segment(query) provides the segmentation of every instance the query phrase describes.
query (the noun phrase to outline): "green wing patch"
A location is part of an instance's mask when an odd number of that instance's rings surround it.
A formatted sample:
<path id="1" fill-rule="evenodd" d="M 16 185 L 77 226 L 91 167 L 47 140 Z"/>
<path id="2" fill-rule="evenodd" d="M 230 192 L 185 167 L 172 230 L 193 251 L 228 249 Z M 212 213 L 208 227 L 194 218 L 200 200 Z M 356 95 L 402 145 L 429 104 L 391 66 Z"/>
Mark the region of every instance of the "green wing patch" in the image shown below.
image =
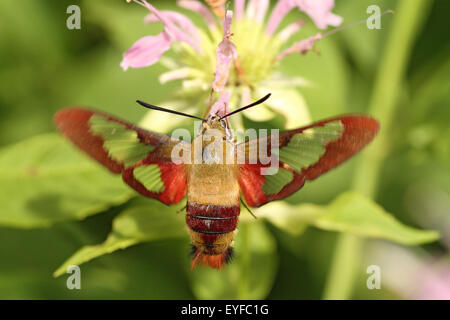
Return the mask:
<path id="1" fill-rule="evenodd" d="M 158 193 L 163 192 L 165 188 L 163 182 L 161 178 L 161 171 L 157 164 L 151 164 L 146 166 L 140 166 L 136 167 L 133 171 L 133 175 L 135 179 L 141 183 L 148 191 Z"/>
<path id="2" fill-rule="evenodd" d="M 89 120 L 91 134 L 99 136 L 104 140 L 103 146 L 107 151 L 109 157 L 118 162 L 123 164 L 128 167 L 145 158 L 149 152 L 153 151 L 155 147 L 141 143 L 139 139 L 136 131 L 127 128 L 121 124 L 107 119 L 102 116 L 94 114 Z"/>
<path id="3" fill-rule="evenodd" d="M 263 191 L 268 195 L 274 194 L 278 194 L 283 188 L 286 185 L 292 181 L 294 176 L 293 172 L 283 168 L 279 168 L 278 172 L 276 174 L 272 175 L 265 175 L 265 180 L 263 186 Z"/>
<path id="4" fill-rule="evenodd" d="M 300 133 L 294 134 L 287 145 L 279 149 L 279 159 L 291 167 L 298 172 L 316 163 L 325 152 L 327 143 L 334 141 L 340 138 L 344 130 L 342 122 L 340 120 L 327 123 L 325 125 L 307 129 Z"/>

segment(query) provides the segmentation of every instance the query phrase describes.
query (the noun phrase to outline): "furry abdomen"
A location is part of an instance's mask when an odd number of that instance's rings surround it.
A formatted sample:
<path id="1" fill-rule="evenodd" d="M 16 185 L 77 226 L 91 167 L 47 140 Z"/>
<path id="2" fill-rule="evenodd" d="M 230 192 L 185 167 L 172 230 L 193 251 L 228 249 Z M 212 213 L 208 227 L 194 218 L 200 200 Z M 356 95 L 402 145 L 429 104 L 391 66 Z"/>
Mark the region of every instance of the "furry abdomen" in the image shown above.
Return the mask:
<path id="1" fill-rule="evenodd" d="M 187 185 L 187 194 L 186 221 L 192 244 L 196 247 L 196 251 L 194 255 L 193 266 L 199 261 L 219 269 L 226 261 L 230 253 L 229 247 L 231 246 L 234 238 L 234 232 L 237 227 L 240 208 L 240 198 L 238 180 L 238 169 L 236 165 L 200 164 L 188 166 Z"/>

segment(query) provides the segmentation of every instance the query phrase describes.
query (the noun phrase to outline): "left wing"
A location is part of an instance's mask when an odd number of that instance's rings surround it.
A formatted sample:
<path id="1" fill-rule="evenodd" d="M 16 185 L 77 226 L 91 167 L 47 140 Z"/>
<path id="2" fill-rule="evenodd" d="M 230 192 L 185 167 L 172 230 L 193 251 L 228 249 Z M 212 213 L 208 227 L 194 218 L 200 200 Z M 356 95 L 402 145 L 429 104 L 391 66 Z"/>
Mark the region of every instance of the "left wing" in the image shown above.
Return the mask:
<path id="1" fill-rule="evenodd" d="M 54 121 L 58 129 L 77 146 L 91 157 L 116 174 L 121 173 L 124 181 L 137 191 L 145 196 L 157 199 L 166 204 L 173 204 L 179 202 L 186 193 L 186 180 L 185 167 L 171 162 L 171 152 L 174 146 L 181 142 L 168 136 L 143 129 L 115 117 L 102 112 L 75 107 L 60 110 L 54 117 Z"/>
<path id="2" fill-rule="evenodd" d="M 267 148 L 265 151 L 267 155 L 271 155 L 271 136 L 257 139 L 238 145 L 238 149 L 244 147 L 245 163 L 240 165 L 240 171 L 239 182 L 242 194 L 249 205 L 257 207 L 271 201 L 285 198 L 301 188 L 307 180 L 312 180 L 340 164 L 358 152 L 374 138 L 379 129 L 379 123 L 373 118 L 362 115 L 347 115 L 318 122 L 306 127 L 283 132 L 279 134 L 279 148 L 273 151 L 279 159 L 279 164 L 277 173 L 273 175 L 261 175 L 261 168 L 268 168 L 271 164 L 263 164 L 259 161 L 254 164 L 249 164 L 249 154 L 259 154 L 260 148 Z"/>

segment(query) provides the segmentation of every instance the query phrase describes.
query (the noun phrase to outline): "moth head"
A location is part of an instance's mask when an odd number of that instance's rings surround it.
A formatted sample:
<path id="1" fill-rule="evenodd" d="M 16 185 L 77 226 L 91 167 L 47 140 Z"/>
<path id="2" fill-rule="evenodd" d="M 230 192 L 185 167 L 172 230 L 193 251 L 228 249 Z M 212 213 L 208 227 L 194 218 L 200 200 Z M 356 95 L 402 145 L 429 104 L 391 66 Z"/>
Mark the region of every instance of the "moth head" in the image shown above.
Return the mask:
<path id="1" fill-rule="evenodd" d="M 211 115 L 202 123 L 202 127 L 206 129 L 216 129 L 222 132 L 225 132 L 228 127 L 228 124 L 226 120 L 225 119 L 221 119 L 218 115 Z"/>
<path id="2" fill-rule="evenodd" d="M 136 100 L 137 103 L 146 108 L 154 110 L 161 111 L 174 114 L 192 118 L 197 119 L 202 121 L 202 125 L 200 127 L 200 134 L 207 134 L 207 131 L 212 129 L 219 130 L 223 137 L 225 137 L 228 139 L 232 138 L 231 133 L 228 127 L 228 122 L 227 118 L 232 115 L 240 112 L 247 109 L 260 104 L 267 100 L 271 95 L 270 93 L 262 98 L 246 106 L 233 111 L 221 116 L 218 115 L 219 110 L 215 113 L 211 114 L 205 119 L 178 111 L 164 108 L 149 104 L 140 100 Z"/>

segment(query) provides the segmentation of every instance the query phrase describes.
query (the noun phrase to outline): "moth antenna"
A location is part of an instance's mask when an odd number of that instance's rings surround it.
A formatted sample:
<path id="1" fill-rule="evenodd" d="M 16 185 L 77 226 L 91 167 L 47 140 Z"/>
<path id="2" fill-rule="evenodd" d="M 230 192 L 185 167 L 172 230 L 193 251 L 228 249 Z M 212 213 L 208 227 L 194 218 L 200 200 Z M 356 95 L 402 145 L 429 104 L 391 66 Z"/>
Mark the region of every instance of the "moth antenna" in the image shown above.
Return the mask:
<path id="1" fill-rule="evenodd" d="M 262 98 L 248 105 L 233 111 L 227 114 L 220 118 L 220 120 L 221 120 L 232 115 L 247 109 L 260 104 L 267 100 L 271 95 L 271 93 L 268 94 Z"/>
<path id="2" fill-rule="evenodd" d="M 206 121 L 205 119 L 192 115 L 191 115 L 177 111 L 164 108 L 149 104 L 145 102 L 138 100 L 136 100 L 137 103 L 146 108 L 154 110 L 161 111 L 174 114 L 192 118 L 204 121 Z"/>
<path id="3" fill-rule="evenodd" d="M 248 207 L 244 201 L 242 199 L 241 197 L 241 200 L 240 198 L 241 202 L 243 205 L 252 216 L 256 219 L 258 218 L 253 214 L 253 213 Z"/>

